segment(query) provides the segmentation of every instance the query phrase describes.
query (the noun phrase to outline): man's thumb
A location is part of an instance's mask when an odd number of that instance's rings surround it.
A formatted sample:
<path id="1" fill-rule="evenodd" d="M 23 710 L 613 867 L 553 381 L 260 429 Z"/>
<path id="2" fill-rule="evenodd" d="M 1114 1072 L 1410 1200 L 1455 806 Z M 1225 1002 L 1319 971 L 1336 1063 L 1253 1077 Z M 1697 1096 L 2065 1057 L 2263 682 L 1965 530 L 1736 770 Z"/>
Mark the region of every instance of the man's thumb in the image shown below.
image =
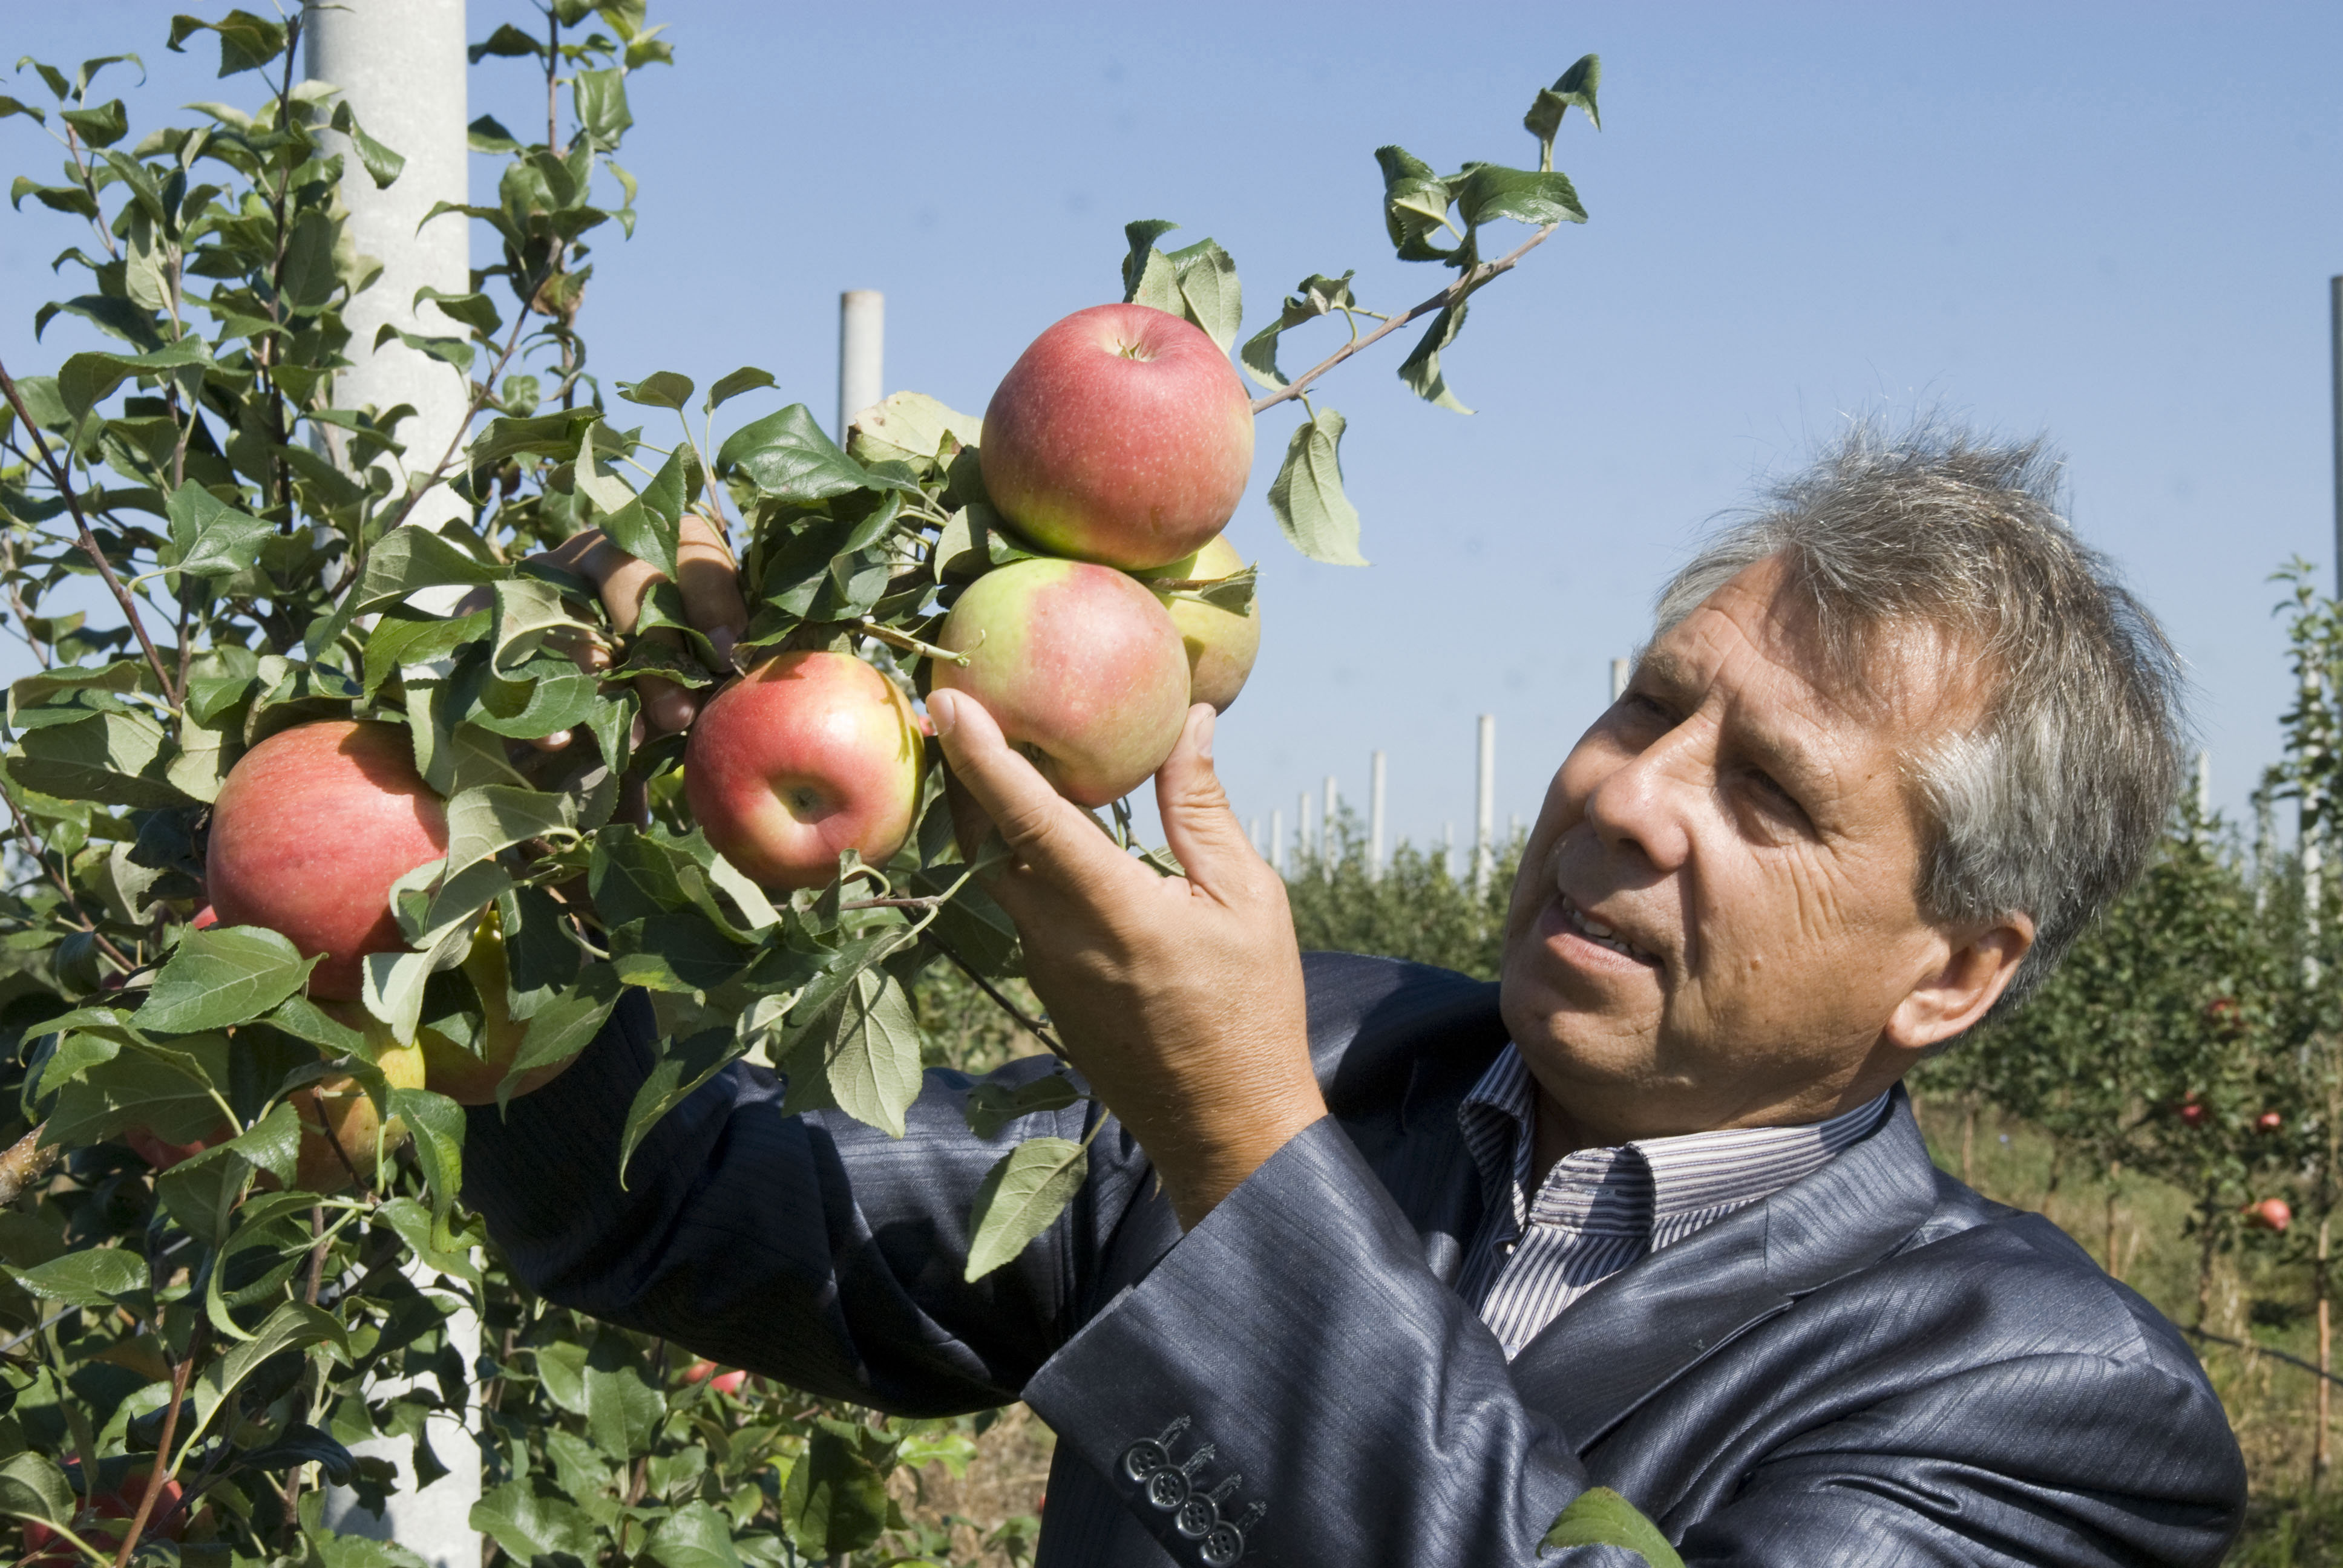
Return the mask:
<path id="1" fill-rule="evenodd" d="M 1181 739 L 1157 775 L 1158 808 L 1168 848 L 1191 880 L 1211 889 L 1215 875 L 1258 858 L 1232 812 L 1213 766 L 1212 746 L 1217 715 L 1209 704 L 1192 706 Z"/>

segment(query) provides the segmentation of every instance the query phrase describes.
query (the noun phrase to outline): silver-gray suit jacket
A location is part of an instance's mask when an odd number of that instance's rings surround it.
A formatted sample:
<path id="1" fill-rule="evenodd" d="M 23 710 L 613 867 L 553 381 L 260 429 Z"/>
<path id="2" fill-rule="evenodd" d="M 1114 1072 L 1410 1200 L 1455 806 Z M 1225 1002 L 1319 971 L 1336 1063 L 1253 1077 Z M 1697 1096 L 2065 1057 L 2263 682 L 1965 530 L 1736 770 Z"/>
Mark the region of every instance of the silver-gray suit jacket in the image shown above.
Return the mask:
<path id="1" fill-rule="evenodd" d="M 1183 1238 L 1139 1147 L 1111 1121 L 1093 1144 L 1088 1182 L 1067 1213 L 1016 1261 L 970 1285 L 961 1279 L 972 1194 L 1014 1138 L 1082 1135 L 1094 1109 L 1035 1114 L 981 1141 L 962 1119 L 970 1077 L 931 1070 L 900 1141 L 833 1114 L 783 1117 L 773 1075 L 738 1064 L 701 1087 L 648 1136 L 620 1189 L 614 1161 L 628 1105 L 653 1060 L 649 1008 L 631 995 L 570 1072 L 499 1114 L 476 1110 L 467 1140 L 467 1192 L 520 1275 L 550 1299 L 812 1391 L 905 1413 L 948 1414 L 1025 1399 L 1059 1434 L 1039 1559 L 1043 1568 L 1248 1563 L 1312 1565 L 1532 1563 L 1556 1513 L 1593 1484 L 1624 1492 L 1697 1564 L 2217 1563 L 2239 1525 L 2247 1483 L 2237 1446 L 2197 1361 L 2173 1327 L 2044 1219 L 1990 1202 L 1933 1168 L 1903 1095 L 1883 1129 L 1806 1179 L 1610 1277 L 1508 1362 L 1452 1285 L 1483 1201 L 1454 1112 L 1505 1040 L 1493 986 L 1394 961 L 1313 953 L 1306 960 L 1313 1056 L 1332 1114 L 1293 1140 Z M 1628 1563 L 1607 1548 L 1578 1548 L 1545 1563 Z M 1013 1083 L 1051 1070 L 1044 1058 L 995 1074 Z"/>

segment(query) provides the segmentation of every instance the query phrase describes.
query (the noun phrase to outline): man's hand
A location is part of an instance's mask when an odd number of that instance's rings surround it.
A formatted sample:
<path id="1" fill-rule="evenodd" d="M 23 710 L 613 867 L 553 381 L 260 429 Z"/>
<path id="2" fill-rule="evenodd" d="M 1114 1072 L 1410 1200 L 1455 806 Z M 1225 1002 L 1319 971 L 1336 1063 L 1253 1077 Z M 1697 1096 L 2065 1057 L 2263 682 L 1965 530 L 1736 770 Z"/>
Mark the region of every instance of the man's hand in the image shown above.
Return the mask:
<path id="1" fill-rule="evenodd" d="M 1183 1226 L 1192 1228 L 1290 1138 L 1326 1112 L 1311 1068 L 1300 958 L 1282 880 L 1253 851 L 1227 803 L 1212 766 L 1212 709 L 1193 707 L 1178 746 L 1157 776 L 1157 798 L 1169 847 L 1188 874 L 1166 879 L 1116 847 L 1084 812 L 1057 794 L 1025 758 L 1007 745 L 991 716 L 963 693 L 935 691 L 927 706 L 956 779 L 1002 835 L 1012 860 L 988 886 L 1021 930 L 1030 979 L 1078 1067 L 1151 1158 Z"/>
<path id="2" fill-rule="evenodd" d="M 719 656 L 729 659 L 734 644 L 747 628 L 748 612 L 739 587 L 737 566 L 719 528 L 705 517 L 689 513 L 682 518 L 677 581 L 688 622 L 707 635 Z M 584 530 L 537 558 L 582 576 L 596 585 L 615 629 L 622 636 L 632 635 L 639 619 L 644 596 L 663 576 L 653 567 L 611 544 L 598 528 Z M 658 676 L 638 676 L 635 684 L 649 728 L 659 732 L 686 729 L 697 714 L 700 700 L 689 689 Z M 673 629 L 662 627 L 644 635 L 679 649 L 682 638 Z"/>

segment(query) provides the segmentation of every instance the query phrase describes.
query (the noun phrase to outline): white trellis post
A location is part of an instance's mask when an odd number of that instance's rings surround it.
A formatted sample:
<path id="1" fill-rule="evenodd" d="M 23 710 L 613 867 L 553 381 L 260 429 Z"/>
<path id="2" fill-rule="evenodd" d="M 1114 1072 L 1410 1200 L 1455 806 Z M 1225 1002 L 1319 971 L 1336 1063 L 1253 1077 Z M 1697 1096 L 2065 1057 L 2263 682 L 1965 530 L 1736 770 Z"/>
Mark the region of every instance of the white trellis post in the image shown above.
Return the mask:
<path id="1" fill-rule="evenodd" d="M 1336 833 L 1339 807 L 1339 798 L 1336 778 L 1330 774 L 1323 779 L 1323 800 L 1320 824 L 1321 854 L 1323 874 L 1330 881 L 1333 874 L 1335 859 L 1340 851 Z"/>
<path id="2" fill-rule="evenodd" d="M 378 190 L 354 156 L 346 156 L 341 194 L 349 213 L 345 236 L 359 253 L 379 258 L 383 274 L 345 311 L 351 367 L 337 373 L 332 395 L 337 407 L 413 405 L 417 412 L 397 429 L 407 457 L 382 459 L 403 487 L 408 471 L 427 472 L 463 434 L 469 395 L 463 373 L 396 342 L 373 347 L 382 324 L 442 337 L 458 331 L 433 306 L 412 303 L 421 286 L 459 295 L 469 289 L 468 227 L 460 215 L 423 221 L 435 203 L 468 200 L 466 12 L 464 0 L 339 0 L 303 9 L 307 75 L 339 88 L 363 128 L 407 159 L 398 179 Z M 351 1445 L 356 1452 L 394 1463 L 401 1480 L 381 1515 L 361 1510 L 353 1493 L 335 1488 L 327 1496 L 326 1521 L 338 1532 L 399 1543 L 433 1568 L 478 1568 L 483 1548 L 468 1515 L 481 1495 L 481 1467 L 469 1402 L 458 1420 L 433 1419 L 429 1441 L 448 1472 L 427 1486 L 416 1487 L 408 1439 L 379 1437 Z M 468 1374 L 481 1353 L 479 1321 L 468 1307 L 442 1320 L 447 1342 Z M 408 520 L 434 527 L 466 512 L 462 502 L 442 485 L 427 493 L 408 513 Z M 435 1381 L 379 1381 L 369 1392 L 379 1399 Z M 410 1261 L 407 1275 L 427 1295 L 435 1295 L 432 1270 Z"/>
<path id="3" fill-rule="evenodd" d="M 1615 703 L 1624 693 L 1631 676 L 1631 661 L 1625 658 L 1613 658 L 1610 662 L 1610 700 Z"/>
<path id="4" fill-rule="evenodd" d="M 1454 851 L 1455 840 L 1454 822 L 1451 819 L 1443 822 L 1442 842 L 1442 867 L 1446 875 L 1453 879 L 1456 874 Z"/>
<path id="5" fill-rule="evenodd" d="M 1476 893 L 1485 893 L 1493 871 L 1493 855 L 1495 721 L 1493 715 L 1482 714 L 1478 720 L 1473 888 Z"/>
<path id="6" fill-rule="evenodd" d="M 848 290 L 840 295 L 839 385 L 837 438 L 841 447 L 846 443 L 849 426 L 856 416 L 883 398 L 884 296 L 880 291 Z"/>
<path id="7" fill-rule="evenodd" d="M 1298 792 L 1296 821 L 1296 851 L 1297 869 L 1317 852 L 1312 831 L 1312 798 L 1307 789 Z"/>
<path id="8" fill-rule="evenodd" d="M 1371 754 L 1369 824 L 1370 852 L 1369 879 L 1379 884 L 1383 870 L 1385 844 L 1386 782 L 1386 754 L 1379 749 Z"/>
<path id="9" fill-rule="evenodd" d="M 1269 864 L 1282 875 L 1286 873 L 1283 824 L 1282 810 L 1272 810 L 1270 820 Z"/>

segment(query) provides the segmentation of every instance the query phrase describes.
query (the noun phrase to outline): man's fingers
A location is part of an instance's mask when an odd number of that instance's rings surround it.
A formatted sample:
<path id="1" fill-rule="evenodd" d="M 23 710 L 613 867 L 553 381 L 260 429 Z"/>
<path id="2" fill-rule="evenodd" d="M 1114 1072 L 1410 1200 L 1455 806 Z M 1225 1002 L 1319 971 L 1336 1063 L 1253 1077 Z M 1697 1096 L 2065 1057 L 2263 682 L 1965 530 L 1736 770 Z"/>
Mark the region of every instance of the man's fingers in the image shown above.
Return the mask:
<path id="1" fill-rule="evenodd" d="M 1192 706 L 1178 743 L 1156 776 L 1158 809 L 1169 849 L 1192 883 L 1208 893 L 1226 894 L 1261 861 L 1232 812 L 1214 769 L 1211 749 L 1216 715 L 1209 704 Z"/>
<path id="2" fill-rule="evenodd" d="M 1132 864 L 1080 809 L 1058 794 L 1028 759 L 1008 745 L 994 719 L 977 701 L 958 691 L 936 690 L 928 698 L 928 709 L 953 775 L 1001 833 L 1013 855 L 1049 883 L 1069 890 Z"/>
<path id="3" fill-rule="evenodd" d="M 737 565 L 720 530 L 712 521 L 696 513 L 683 518 L 678 559 L 678 584 L 687 620 L 708 637 L 721 662 L 729 664 L 736 640 L 747 631 L 748 611 L 739 587 Z"/>

